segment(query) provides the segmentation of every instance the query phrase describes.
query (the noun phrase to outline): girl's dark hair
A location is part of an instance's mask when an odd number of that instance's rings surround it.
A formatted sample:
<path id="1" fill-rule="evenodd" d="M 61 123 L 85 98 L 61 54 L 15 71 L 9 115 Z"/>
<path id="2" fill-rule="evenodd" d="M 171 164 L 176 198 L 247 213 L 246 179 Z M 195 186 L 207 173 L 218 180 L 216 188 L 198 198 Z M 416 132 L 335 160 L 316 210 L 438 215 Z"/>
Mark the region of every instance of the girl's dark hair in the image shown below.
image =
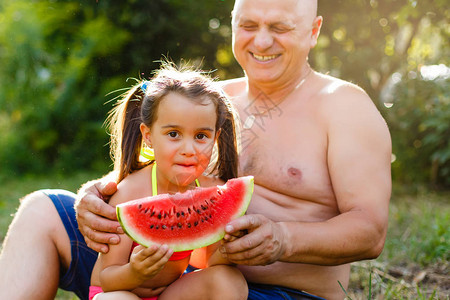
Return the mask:
<path id="1" fill-rule="evenodd" d="M 140 161 L 140 153 L 143 146 L 143 140 L 140 129 L 140 124 L 143 123 L 150 128 L 156 120 L 159 103 L 170 93 L 178 93 L 201 105 L 211 102 L 215 105 L 217 114 L 216 131 L 219 135 L 213 152 L 212 161 L 208 169 L 210 174 L 214 174 L 224 181 L 237 177 L 238 167 L 237 123 L 236 114 L 231 103 L 214 81 L 207 75 L 189 68 L 176 68 L 172 63 L 162 63 L 161 68 L 156 72 L 150 81 L 140 81 L 120 98 L 108 117 L 111 136 L 111 153 L 114 163 L 114 170 L 119 171 L 118 181 L 124 179 L 127 175 L 152 163 L 154 161 Z"/>

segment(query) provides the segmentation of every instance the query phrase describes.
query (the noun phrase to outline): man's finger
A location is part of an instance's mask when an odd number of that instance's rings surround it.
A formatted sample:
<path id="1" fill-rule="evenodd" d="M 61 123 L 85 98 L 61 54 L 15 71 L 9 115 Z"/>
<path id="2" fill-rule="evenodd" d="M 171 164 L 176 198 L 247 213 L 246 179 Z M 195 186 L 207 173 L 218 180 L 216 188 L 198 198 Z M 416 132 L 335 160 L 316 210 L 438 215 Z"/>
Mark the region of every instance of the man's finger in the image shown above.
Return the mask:
<path id="1" fill-rule="evenodd" d="M 85 199 L 90 201 L 85 201 L 87 204 L 87 210 L 97 215 L 99 215 L 111 220 L 117 220 L 116 209 L 112 206 L 106 203 L 100 199 L 99 198 L 96 198 L 92 199 Z M 87 194 L 86 198 L 90 197 Z"/>
<path id="2" fill-rule="evenodd" d="M 120 238 L 117 234 L 98 231 L 91 229 L 93 228 L 85 227 L 83 231 L 85 238 L 90 240 L 94 243 L 107 244 L 117 244 L 120 242 Z"/>
<path id="3" fill-rule="evenodd" d="M 86 237 L 85 236 L 85 241 L 87 246 L 97 252 L 106 253 L 109 251 L 109 246 L 106 244 L 97 243 L 91 240 Z"/>
<path id="4" fill-rule="evenodd" d="M 89 225 L 81 228 L 84 235 L 87 227 L 98 232 L 116 233 L 121 234 L 123 233 L 123 230 L 118 221 L 100 217 L 99 216 L 89 212 L 85 212 L 83 215 L 79 215 L 79 217 L 84 221 L 78 223 L 87 224 Z"/>
<path id="5" fill-rule="evenodd" d="M 263 240 L 259 238 L 259 236 L 255 233 L 251 233 L 244 236 L 233 241 L 228 242 L 221 245 L 219 251 L 224 254 L 228 255 L 237 253 L 246 252 L 257 247 L 263 243 Z"/>
<path id="6" fill-rule="evenodd" d="M 108 182 L 101 182 L 97 184 L 96 185 L 99 192 L 102 196 L 103 198 L 107 198 L 109 196 L 113 195 L 117 190 L 117 186 L 116 182 L 110 181 Z"/>
<path id="7" fill-rule="evenodd" d="M 252 215 L 245 215 L 230 222 L 225 226 L 225 229 L 226 233 L 232 235 L 232 236 L 239 235 L 239 231 L 249 230 L 254 229 L 258 227 L 262 224 L 262 220 L 260 215 L 254 215 L 250 214 Z"/>
<path id="8" fill-rule="evenodd" d="M 241 237 L 249 233 L 248 232 L 247 230 L 242 230 L 240 231 L 236 231 L 231 234 L 226 233 L 224 236 L 223 240 L 227 241 L 228 242 L 236 240 L 236 239 Z"/>

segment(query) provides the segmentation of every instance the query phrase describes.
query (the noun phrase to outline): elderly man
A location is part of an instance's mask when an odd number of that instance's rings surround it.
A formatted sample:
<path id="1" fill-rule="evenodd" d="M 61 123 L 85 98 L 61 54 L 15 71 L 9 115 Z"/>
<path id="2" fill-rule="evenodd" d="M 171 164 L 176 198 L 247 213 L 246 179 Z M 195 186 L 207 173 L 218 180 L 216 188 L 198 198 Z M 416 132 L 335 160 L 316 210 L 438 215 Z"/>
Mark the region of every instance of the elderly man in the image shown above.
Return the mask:
<path id="1" fill-rule="evenodd" d="M 348 287 L 350 262 L 377 257 L 382 251 L 386 235 L 391 184 L 390 170 L 391 148 L 390 136 L 386 124 L 367 94 L 356 85 L 313 71 L 308 63 L 308 53 L 316 45 L 323 19 L 317 15 L 317 0 L 237 0 L 232 14 L 233 46 L 234 55 L 245 72 L 245 77 L 223 82 L 223 88 L 236 105 L 242 122 L 242 150 L 240 158 L 240 175 L 254 175 L 256 188 L 247 214 L 226 226 L 227 234 L 220 250 L 225 257 L 236 263 L 248 282 L 250 299 L 321 299 L 344 299 L 344 293 L 340 286 Z M 50 199 L 58 192 L 33 193 L 20 209 L 8 236 L 0 262 L 2 273 L 0 284 L 19 287 L 24 291 L 38 290 L 43 299 L 50 298 L 55 291 L 59 280 L 59 269 L 66 270 L 82 265 L 89 269 L 91 262 L 83 258 L 74 263 L 74 249 L 84 249 L 79 245 L 71 251 L 69 238 L 61 222 L 66 216 L 57 214 Z M 87 185 L 81 190 L 77 208 L 78 224 L 88 246 L 98 251 L 108 252 L 108 243 L 118 243 L 121 230 L 115 216 L 115 210 L 103 200 L 115 192 L 116 185 L 105 178 Z M 38 231 L 24 218 L 35 213 L 44 213 L 48 224 Z M 13 294 L 0 298 L 13 299 L 21 292 L 15 289 Z M 191 263 L 199 268 L 203 265 L 194 258 Z M 6 292 L 4 286 L 0 291 L 0 296 Z M 23 236 L 32 236 L 30 243 Z M 42 210 L 38 212 L 32 209 L 39 206 Z M 18 259 L 28 263 L 17 264 Z M 177 282 L 182 288 L 183 279 Z M 88 288 L 78 285 L 79 290 Z M 241 236 L 233 240 L 231 236 Z"/>

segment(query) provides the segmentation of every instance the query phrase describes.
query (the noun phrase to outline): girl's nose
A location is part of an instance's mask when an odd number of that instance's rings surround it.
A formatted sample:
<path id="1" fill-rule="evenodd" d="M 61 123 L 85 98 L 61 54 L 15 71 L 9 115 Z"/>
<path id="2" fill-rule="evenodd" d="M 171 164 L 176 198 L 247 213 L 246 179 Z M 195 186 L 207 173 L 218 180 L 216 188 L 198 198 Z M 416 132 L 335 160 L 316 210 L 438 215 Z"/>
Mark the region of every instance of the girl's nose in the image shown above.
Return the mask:
<path id="1" fill-rule="evenodd" d="M 183 143 L 181 150 L 181 154 L 187 156 L 191 156 L 195 154 L 195 151 L 194 142 L 190 140 L 185 140 Z"/>

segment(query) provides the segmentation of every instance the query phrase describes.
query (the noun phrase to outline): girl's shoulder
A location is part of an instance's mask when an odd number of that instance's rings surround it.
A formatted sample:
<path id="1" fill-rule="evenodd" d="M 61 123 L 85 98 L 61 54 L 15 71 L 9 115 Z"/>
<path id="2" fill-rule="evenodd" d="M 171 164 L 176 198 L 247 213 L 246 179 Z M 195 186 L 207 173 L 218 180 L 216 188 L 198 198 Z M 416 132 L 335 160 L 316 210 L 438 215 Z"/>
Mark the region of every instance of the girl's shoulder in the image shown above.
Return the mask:
<path id="1" fill-rule="evenodd" d="M 112 197 L 110 201 L 110 205 L 115 205 L 126 202 L 128 201 L 146 197 L 151 195 L 151 173 L 149 169 L 152 167 L 148 166 L 140 170 L 136 171 L 131 174 L 127 176 L 119 183 L 117 187 L 117 191 Z"/>

